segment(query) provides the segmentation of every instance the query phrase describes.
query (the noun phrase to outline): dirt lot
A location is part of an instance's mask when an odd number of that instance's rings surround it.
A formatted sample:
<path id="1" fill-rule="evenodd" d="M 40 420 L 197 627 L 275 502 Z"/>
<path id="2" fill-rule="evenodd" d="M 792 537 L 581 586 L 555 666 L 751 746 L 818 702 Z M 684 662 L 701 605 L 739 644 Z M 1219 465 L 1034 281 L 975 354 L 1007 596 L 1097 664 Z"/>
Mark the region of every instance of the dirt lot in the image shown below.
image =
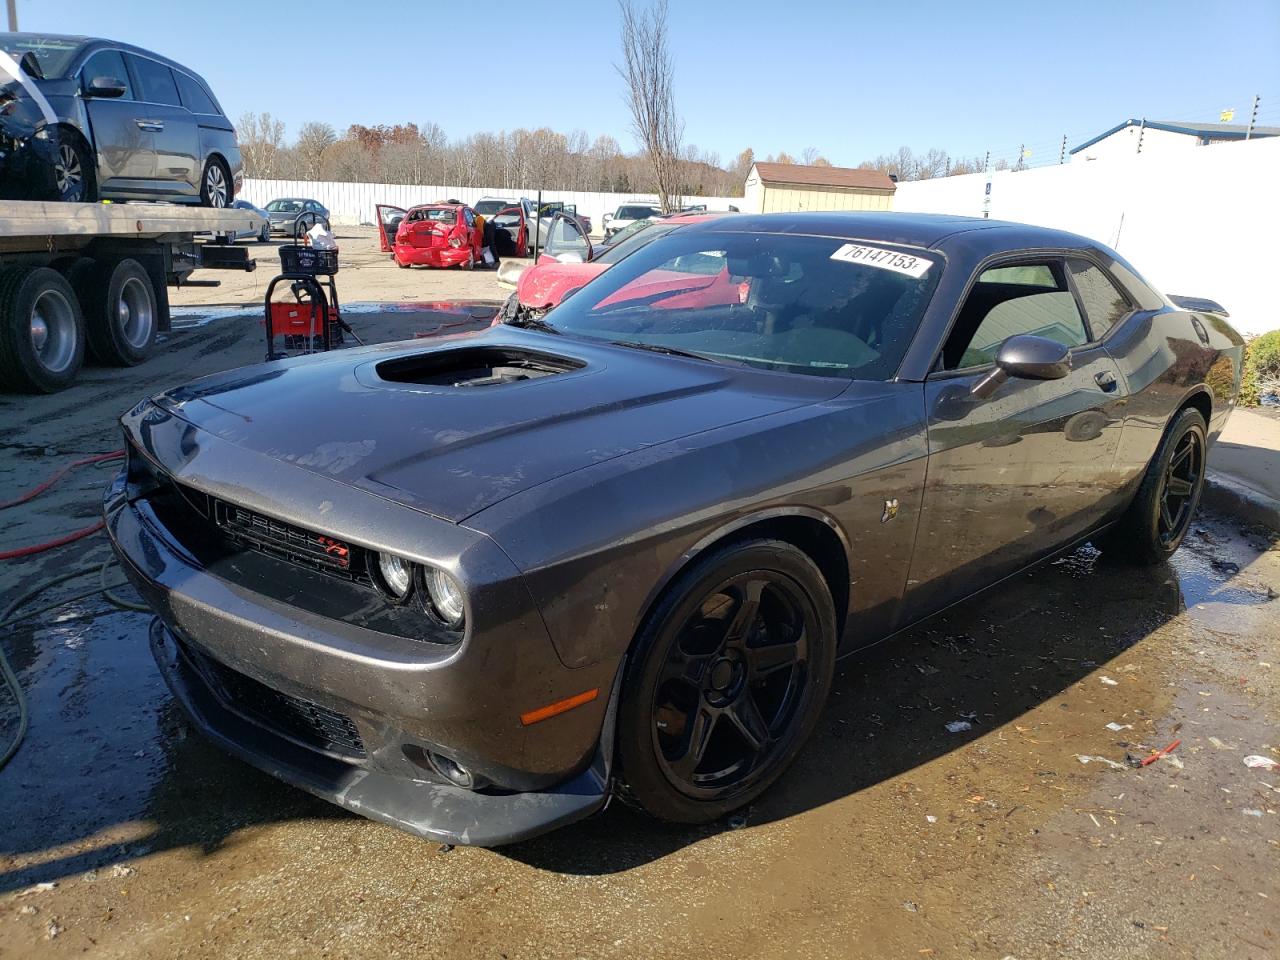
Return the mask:
<path id="1" fill-rule="evenodd" d="M 1085 547 L 845 664 L 814 740 L 781 783 L 739 821 L 692 829 L 659 825 L 616 805 L 587 822 L 512 848 L 447 850 L 321 803 L 219 753 L 187 729 L 150 660 L 144 633 L 148 618 L 92 596 L 31 619 L 0 637 L 32 701 L 28 739 L 0 779 L 0 957 L 561 957 L 1260 958 L 1280 955 L 1280 771 L 1246 767 L 1246 755 L 1280 756 L 1280 553 L 1271 537 L 1221 518 L 1202 517 L 1173 563 L 1143 572 L 1110 566 Z M 0 397 L 0 481 L 7 495 L 29 488 L 66 460 L 119 446 L 113 418 L 141 396 L 198 374 L 256 361 L 263 351 L 256 317 L 200 305 L 257 301 L 271 262 L 219 289 L 182 291 L 174 301 L 189 307 L 155 359 L 130 371 L 87 369 L 80 384 L 53 398 Z M 344 299 L 406 301 L 503 296 L 491 274 L 403 270 L 348 239 L 344 229 Z M 84 467 L 35 502 L 5 512 L 6 546 L 38 541 L 93 521 L 108 468 Z M 78 564 L 96 573 L 53 589 L 46 600 L 91 589 L 108 548 L 99 536 L 27 561 L 0 564 L 0 590 L 6 598 Z M 366 338 L 384 340 L 437 329 L 441 319 L 410 306 L 352 316 Z M 1134 770 L 1123 759 L 1182 740 L 1171 757 Z M 0 695 L 0 744 L 14 732 L 12 705 Z"/>

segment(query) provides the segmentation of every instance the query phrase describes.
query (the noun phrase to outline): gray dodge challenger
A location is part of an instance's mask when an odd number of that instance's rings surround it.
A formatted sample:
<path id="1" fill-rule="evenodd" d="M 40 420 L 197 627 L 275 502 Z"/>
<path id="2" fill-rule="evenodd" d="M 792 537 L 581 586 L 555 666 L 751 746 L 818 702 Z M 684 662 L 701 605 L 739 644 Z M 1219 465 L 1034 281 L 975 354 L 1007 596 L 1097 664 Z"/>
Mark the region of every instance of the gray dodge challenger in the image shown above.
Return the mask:
<path id="1" fill-rule="evenodd" d="M 478 331 L 283 360 L 207 377 L 140 403 L 123 418 L 128 463 L 106 494 L 105 521 L 125 570 L 156 612 L 149 639 L 165 679 L 199 730 L 252 765 L 356 812 L 440 841 L 496 846 L 589 816 L 616 796 L 666 821 L 707 822 L 752 801 L 779 778 L 808 738 L 831 687 L 835 661 L 1084 540 L 1125 562 L 1161 563 L 1181 544 L 1202 489 L 1207 454 L 1237 399 L 1243 343 L 1216 302 L 1161 295 L 1113 250 L 1069 233 L 981 219 L 895 214 L 812 213 L 725 217 L 672 232 L 592 278 L 541 319 L 518 318 Z"/>

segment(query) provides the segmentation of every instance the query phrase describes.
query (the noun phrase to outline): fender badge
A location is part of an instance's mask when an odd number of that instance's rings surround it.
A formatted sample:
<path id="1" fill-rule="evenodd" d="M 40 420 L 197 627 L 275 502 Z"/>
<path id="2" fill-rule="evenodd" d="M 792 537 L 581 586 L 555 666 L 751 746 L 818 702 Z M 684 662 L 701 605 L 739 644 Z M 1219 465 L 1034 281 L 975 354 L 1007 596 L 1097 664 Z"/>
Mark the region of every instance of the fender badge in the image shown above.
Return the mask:
<path id="1" fill-rule="evenodd" d="M 884 504 L 884 510 L 881 519 L 882 523 L 887 522 L 893 519 L 897 516 L 899 508 L 899 502 L 897 498 L 887 499 Z"/>

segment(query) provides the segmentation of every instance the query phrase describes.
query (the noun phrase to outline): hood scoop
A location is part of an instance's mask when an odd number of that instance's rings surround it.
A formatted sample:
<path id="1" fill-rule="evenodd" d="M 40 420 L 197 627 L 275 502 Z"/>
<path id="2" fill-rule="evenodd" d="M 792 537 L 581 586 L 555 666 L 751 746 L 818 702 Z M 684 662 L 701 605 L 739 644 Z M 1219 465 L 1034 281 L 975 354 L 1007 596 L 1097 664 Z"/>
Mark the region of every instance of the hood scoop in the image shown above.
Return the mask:
<path id="1" fill-rule="evenodd" d="M 433 351 L 387 360 L 376 365 L 377 374 L 383 381 L 441 388 L 471 389 L 512 384 L 572 372 L 583 368 L 585 364 L 579 360 L 516 347 L 481 346 L 458 349 Z"/>

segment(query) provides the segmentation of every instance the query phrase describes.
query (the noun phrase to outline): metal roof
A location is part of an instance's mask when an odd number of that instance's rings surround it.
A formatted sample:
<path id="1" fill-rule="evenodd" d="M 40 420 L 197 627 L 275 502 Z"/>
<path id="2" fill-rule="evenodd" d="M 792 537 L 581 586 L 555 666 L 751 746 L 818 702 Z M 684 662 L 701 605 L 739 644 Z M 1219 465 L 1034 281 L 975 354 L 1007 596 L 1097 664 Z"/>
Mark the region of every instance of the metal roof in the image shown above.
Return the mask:
<path id="1" fill-rule="evenodd" d="M 762 183 L 780 183 L 822 187 L 876 189 L 893 192 L 896 188 L 894 183 L 883 171 L 841 167 L 765 162 L 756 162 L 753 167 Z"/>
<path id="2" fill-rule="evenodd" d="M 1166 120 L 1145 120 L 1146 128 L 1216 140 L 1244 140 L 1249 129 L 1247 124 Z M 1074 154 L 1126 128 L 1145 125 L 1142 119 L 1130 118 L 1070 150 Z M 1280 135 L 1280 127 L 1264 126 L 1253 126 L 1251 137 L 1264 137 Z"/>

